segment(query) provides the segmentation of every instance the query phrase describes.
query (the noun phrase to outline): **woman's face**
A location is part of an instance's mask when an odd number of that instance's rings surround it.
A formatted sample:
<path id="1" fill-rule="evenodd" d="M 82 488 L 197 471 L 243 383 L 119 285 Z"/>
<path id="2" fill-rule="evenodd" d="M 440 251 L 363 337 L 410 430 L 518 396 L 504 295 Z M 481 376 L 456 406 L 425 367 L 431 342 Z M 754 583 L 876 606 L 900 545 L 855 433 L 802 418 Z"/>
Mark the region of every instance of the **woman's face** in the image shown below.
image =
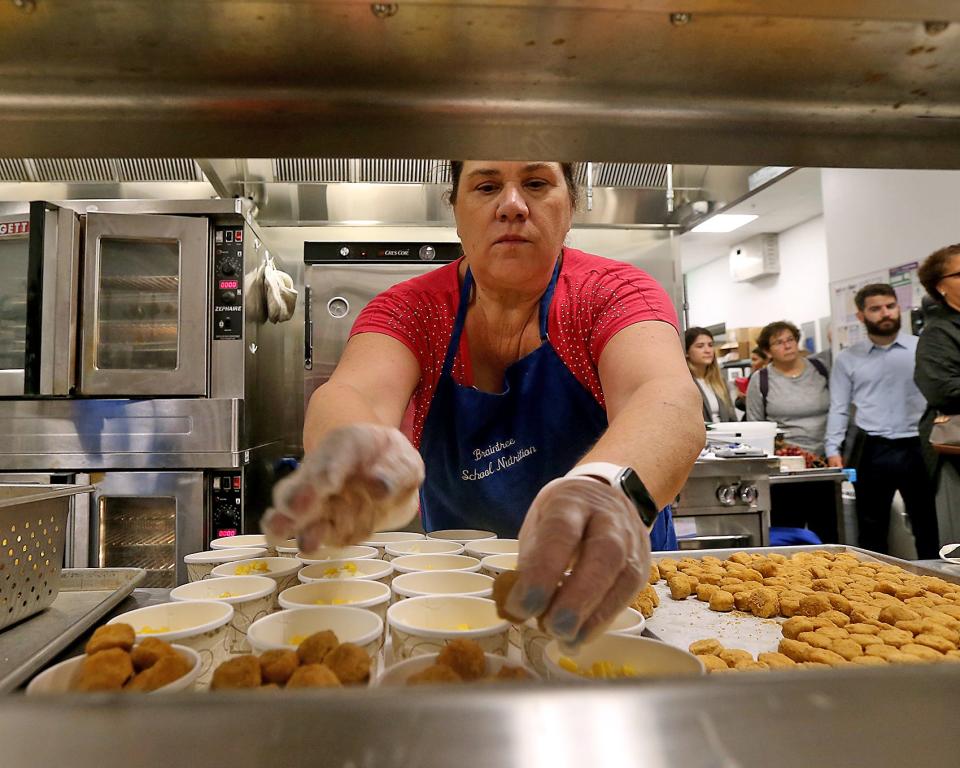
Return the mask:
<path id="1" fill-rule="evenodd" d="M 799 355 L 799 343 L 790 330 L 782 330 L 771 338 L 769 351 L 771 359 L 775 362 L 782 363 L 791 363 L 795 361 Z"/>
<path id="2" fill-rule="evenodd" d="M 945 277 L 941 279 L 937 285 L 937 289 L 954 309 L 960 310 L 960 275 L 956 275 L 960 270 L 960 254 L 949 257 L 944 266 L 943 273 Z"/>
<path id="3" fill-rule="evenodd" d="M 573 209 L 560 163 L 551 162 L 465 161 L 459 183 L 454 211 L 459 236 L 466 256 L 478 282 L 520 290 L 543 290 L 572 222 Z"/>
<path id="4" fill-rule="evenodd" d="M 760 355 L 755 352 L 751 352 L 751 366 L 752 370 L 756 371 L 764 367 L 767 362 L 767 358 Z"/>
<path id="5" fill-rule="evenodd" d="M 700 334 L 693 342 L 687 351 L 687 357 L 692 364 L 697 365 L 708 366 L 713 363 L 715 357 L 714 346 L 714 341 L 709 335 Z"/>

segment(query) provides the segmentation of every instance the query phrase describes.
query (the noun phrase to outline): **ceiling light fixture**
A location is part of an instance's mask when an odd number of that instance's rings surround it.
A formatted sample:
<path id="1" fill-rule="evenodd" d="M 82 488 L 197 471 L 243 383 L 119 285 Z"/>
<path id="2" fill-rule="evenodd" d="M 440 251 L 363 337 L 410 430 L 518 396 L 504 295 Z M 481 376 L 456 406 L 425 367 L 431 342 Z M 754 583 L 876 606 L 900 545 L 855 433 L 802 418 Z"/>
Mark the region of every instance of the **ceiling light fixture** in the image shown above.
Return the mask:
<path id="1" fill-rule="evenodd" d="M 707 219 L 696 226 L 691 231 L 695 233 L 725 233 L 733 231 L 757 219 L 758 215 L 746 214 L 717 214 Z"/>

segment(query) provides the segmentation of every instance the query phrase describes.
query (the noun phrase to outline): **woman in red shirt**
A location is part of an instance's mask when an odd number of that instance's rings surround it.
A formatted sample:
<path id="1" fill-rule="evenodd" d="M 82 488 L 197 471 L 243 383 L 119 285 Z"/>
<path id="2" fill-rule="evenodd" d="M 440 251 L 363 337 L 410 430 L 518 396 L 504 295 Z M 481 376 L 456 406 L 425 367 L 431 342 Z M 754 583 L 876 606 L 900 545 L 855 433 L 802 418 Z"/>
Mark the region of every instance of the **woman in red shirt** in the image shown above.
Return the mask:
<path id="1" fill-rule="evenodd" d="M 651 546 L 676 546 L 669 513 L 657 515 L 677 494 L 704 443 L 700 398 L 685 365 L 672 306 L 662 288 L 640 269 L 563 246 L 577 202 L 572 165 L 546 162 L 454 161 L 451 199 L 464 254 L 459 261 L 389 289 L 362 311 L 333 377 L 313 394 L 306 417 L 304 442 L 307 453 L 301 470 L 279 484 L 264 528 L 275 537 L 298 535 L 302 548 L 360 540 L 374 530 L 406 524 L 419 505 L 425 529 L 483 528 L 520 538 L 519 577 L 506 606 L 515 617 L 543 616 L 548 631 L 574 645 L 606 626 L 640 588 L 648 573 Z M 412 445 L 397 429 L 410 402 L 414 410 Z M 575 559 L 573 573 L 564 579 L 564 572 Z"/>

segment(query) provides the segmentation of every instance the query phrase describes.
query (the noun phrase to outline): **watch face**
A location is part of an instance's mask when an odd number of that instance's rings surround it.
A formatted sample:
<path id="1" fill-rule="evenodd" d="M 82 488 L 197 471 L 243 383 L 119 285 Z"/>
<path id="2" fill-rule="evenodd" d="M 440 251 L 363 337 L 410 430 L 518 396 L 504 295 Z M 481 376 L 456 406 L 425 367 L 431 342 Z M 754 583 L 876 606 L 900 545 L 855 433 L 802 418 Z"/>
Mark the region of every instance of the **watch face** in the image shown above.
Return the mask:
<path id="1" fill-rule="evenodd" d="M 641 479 L 629 466 L 620 476 L 620 484 L 626 494 L 634 503 L 643 521 L 648 527 L 652 527 L 657 518 L 659 511 Z"/>

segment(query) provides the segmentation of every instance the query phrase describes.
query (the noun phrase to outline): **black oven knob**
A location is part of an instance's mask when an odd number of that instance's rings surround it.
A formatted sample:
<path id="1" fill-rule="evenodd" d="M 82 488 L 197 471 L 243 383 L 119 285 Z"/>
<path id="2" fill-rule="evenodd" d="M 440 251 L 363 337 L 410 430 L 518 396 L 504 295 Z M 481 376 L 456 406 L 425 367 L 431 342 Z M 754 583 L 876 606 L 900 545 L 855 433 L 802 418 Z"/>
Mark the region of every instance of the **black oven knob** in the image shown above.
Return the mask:
<path id="1" fill-rule="evenodd" d="M 222 300 L 223 304 L 228 305 L 235 305 L 237 302 L 237 296 L 236 291 L 228 290 L 223 292 L 222 296 Z"/>
<path id="2" fill-rule="evenodd" d="M 231 262 L 224 262 L 221 267 L 222 274 L 229 276 L 235 274 L 236 270 L 235 265 Z"/>

